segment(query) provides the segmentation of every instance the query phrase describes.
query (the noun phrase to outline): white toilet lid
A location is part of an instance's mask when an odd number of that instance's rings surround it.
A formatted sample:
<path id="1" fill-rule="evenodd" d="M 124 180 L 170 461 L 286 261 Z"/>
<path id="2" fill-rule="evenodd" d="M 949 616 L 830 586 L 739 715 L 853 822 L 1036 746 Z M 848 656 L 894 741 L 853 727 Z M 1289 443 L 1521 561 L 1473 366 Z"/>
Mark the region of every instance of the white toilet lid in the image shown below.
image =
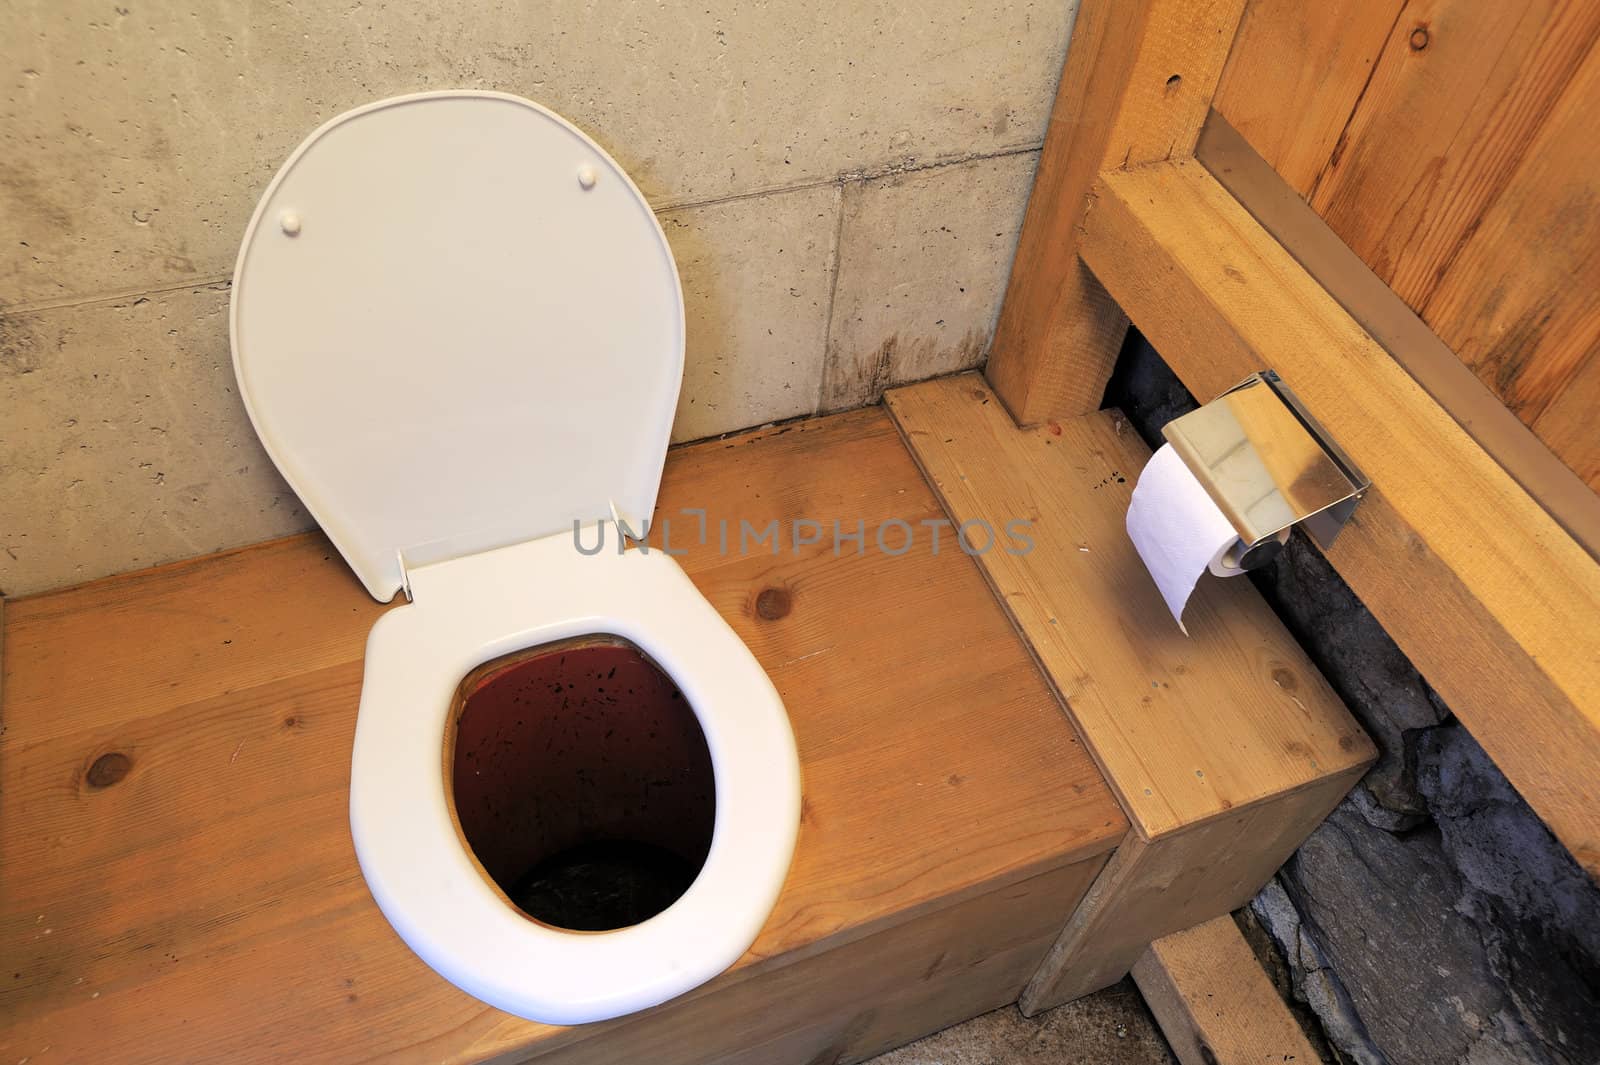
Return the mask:
<path id="1" fill-rule="evenodd" d="M 232 293 L 232 346 L 239 387 L 256 431 L 279 469 L 375 598 L 389 600 L 403 587 L 405 568 L 551 534 L 617 513 L 636 527 L 654 506 L 682 374 L 684 337 L 681 289 L 671 251 L 647 203 L 622 169 L 587 136 L 557 115 L 517 96 L 446 91 L 395 98 L 347 112 L 316 131 L 288 158 L 259 203 L 239 253 Z"/>

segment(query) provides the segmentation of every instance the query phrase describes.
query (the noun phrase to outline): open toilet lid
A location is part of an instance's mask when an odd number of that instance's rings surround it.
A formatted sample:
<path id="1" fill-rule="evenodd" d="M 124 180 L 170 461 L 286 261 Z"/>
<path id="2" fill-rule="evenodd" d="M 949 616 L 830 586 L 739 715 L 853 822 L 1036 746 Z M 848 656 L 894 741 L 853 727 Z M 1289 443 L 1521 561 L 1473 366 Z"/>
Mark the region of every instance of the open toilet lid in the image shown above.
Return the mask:
<path id="1" fill-rule="evenodd" d="M 375 598 L 389 601 L 404 585 L 404 568 L 556 533 L 618 512 L 634 526 L 653 511 L 682 374 L 684 335 L 681 289 L 671 251 L 646 201 L 621 168 L 579 129 L 528 100 L 496 93 L 446 92 L 394 98 L 345 113 L 317 130 L 292 154 L 266 191 L 247 230 L 235 270 L 230 319 L 235 370 L 251 422 L 276 465 Z"/>

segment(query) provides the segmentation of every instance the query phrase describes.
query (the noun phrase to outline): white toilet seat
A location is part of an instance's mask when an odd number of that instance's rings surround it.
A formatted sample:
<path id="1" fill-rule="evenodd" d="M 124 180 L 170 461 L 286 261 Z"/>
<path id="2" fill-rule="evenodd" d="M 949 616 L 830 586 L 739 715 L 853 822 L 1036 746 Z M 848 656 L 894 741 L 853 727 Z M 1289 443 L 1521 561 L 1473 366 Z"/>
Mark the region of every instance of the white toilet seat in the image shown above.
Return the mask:
<path id="1" fill-rule="evenodd" d="M 775 903 L 790 863 L 799 822 L 800 778 L 793 737 L 779 694 L 748 648 L 670 558 L 657 550 L 616 552 L 613 539 L 597 556 L 580 555 L 569 533 L 412 570 L 413 603 L 386 613 L 369 636 L 352 766 L 351 827 L 361 868 L 384 915 L 413 950 L 455 985 L 502 1010 L 548 1023 L 583 1023 L 643 1009 L 681 994 L 723 971 L 749 949 Z M 448 713 L 458 683 L 477 664 L 519 649 L 595 632 L 620 636 L 634 643 L 672 676 L 697 716 L 711 753 L 716 789 L 715 827 L 705 866 L 684 895 L 663 912 L 638 925 L 604 933 L 568 932 L 540 925 L 512 909 L 484 878 L 461 844 L 447 808 L 441 754 Z"/>
<path id="2" fill-rule="evenodd" d="M 615 159 L 564 118 L 529 101 L 500 93 L 451 91 L 384 99 L 329 120 L 292 154 L 264 193 L 242 243 L 231 293 L 231 339 L 240 395 L 267 452 L 372 595 L 386 602 L 403 588 L 413 602 L 387 613 L 370 633 L 352 766 L 351 826 L 361 867 L 377 903 L 405 941 L 442 975 L 486 1003 L 551 1024 L 600 1020 L 657 1004 L 716 976 L 751 945 L 778 897 L 799 827 L 799 765 L 780 696 L 748 649 L 667 555 L 638 549 L 617 554 L 616 522 L 638 529 L 654 510 L 685 359 L 682 293 L 672 253 L 649 205 Z M 697 715 L 711 758 L 716 798 L 710 850 L 697 878 L 672 906 L 640 924 L 605 933 L 562 932 L 524 917 L 486 880 L 453 827 L 442 764 L 446 722 L 457 685 L 472 668 L 509 652 L 600 632 L 628 639 L 668 672 Z M 612 548 L 587 557 L 572 542 L 577 522 L 610 524 Z"/>

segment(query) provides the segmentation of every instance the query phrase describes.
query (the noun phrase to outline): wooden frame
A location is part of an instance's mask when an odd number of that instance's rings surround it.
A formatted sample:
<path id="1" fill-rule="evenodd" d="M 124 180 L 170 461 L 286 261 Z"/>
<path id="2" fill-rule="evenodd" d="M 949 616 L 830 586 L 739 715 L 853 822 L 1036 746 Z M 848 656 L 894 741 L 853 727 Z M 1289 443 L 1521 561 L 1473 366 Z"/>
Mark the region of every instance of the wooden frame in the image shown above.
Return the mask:
<path id="1" fill-rule="evenodd" d="M 1191 155 L 1244 8 L 1244 0 L 1118 0 L 1084 0 L 1077 14 L 1070 48 L 995 336 L 987 377 L 1020 424 L 1033 425 L 1050 418 L 1085 414 L 1098 409 L 1110 368 L 1126 330 L 1127 320 L 1076 256 L 1076 233 L 1091 185 L 1102 170 Z"/>
<path id="2" fill-rule="evenodd" d="M 1590 876 L 1600 875 L 1600 662 L 1593 638 L 1600 613 L 1600 566 L 1577 539 L 1594 509 L 1583 497 L 1548 503 L 1531 495 L 1528 476 L 1513 477 L 1460 422 L 1471 417 L 1443 407 L 1302 262 L 1298 261 L 1192 154 L 1237 27 L 1240 3 L 1188 5 L 1160 0 L 1084 0 L 1051 122 L 987 376 L 1020 422 L 1085 413 L 1098 399 L 1117 353 L 1123 311 L 1148 336 L 1191 391 L 1203 400 L 1264 366 L 1278 370 L 1375 485 L 1328 558 Z M 1180 81 L 1167 107 L 1147 106 L 1168 68 Z"/>

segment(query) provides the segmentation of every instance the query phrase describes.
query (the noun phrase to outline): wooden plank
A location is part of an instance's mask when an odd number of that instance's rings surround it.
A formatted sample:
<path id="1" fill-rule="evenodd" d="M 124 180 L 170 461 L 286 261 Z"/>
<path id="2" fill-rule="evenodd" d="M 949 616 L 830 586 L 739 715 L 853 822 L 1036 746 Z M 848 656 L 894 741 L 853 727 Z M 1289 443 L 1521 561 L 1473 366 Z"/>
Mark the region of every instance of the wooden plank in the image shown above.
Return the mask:
<path id="1" fill-rule="evenodd" d="M 1308 196 L 1338 146 L 1342 134 L 1371 77 L 1379 55 L 1405 5 L 1404 0 L 1254 0 L 1247 7 L 1213 105 L 1286 182 L 1301 196 Z"/>
<path id="2" fill-rule="evenodd" d="M 1276 991 L 1231 917 L 1223 916 L 1154 941 L 1133 969 L 1133 977 L 1181 1065 L 1314 1065 L 1319 1057 Z"/>
<path id="3" fill-rule="evenodd" d="M 1414 0 L 1404 5 L 1337 0 L 1329 5 L 1260 0 L 1248 9 L 1216 106 L 1292 187 L 1312 200 L 1333 229 L 1550 449 L 1593 488 L 1600 488 L 1600 435 L 1584 432 L 1586 417 L 1575 402 L 1541 425 L 1542 417 L 1600 348 L 1600 213 L 1593 208 L 1593 174 L 1600 163 L 1590 111 L 1600 85 L 1600 6 L 1573 0 L 1504 4 L 1473 0 Z M 1326 140 L 1327 119 L 1344 111 L 1337 142 Z M 1371 35 L 1387 17 L 1386 41 Z"/>
<path id="4" fill-rule="evenodd" d="M 1596 195 L 1596 173 L 1600 171 L 1600 141 L 1595 136 L 1594 101 L 1600 97 L 1600 47 L 1595 47 L 1571 81 L 1499 198 L 1480 218 L 1421 313 L 1444 340 L 1526 422 L 1596 489 L 1600 482 L 1592 473 L 1600 463 L 1600 434 L 1592 432 L 1593 408 L 1574 412 L 1592 431 L 1581 435 L 1559 430 L 1561 414 L 1546 422 L 1543 416 L 1600 350 L 1600 208 Z M 1600 23 L 1600 5 L 1589 6 Z"/>
<path id="5" fill-rule="evenodd" d="M 1591 357 L 1581 370 L 1570 380 L 1536 424 L 1535 429 L 1550 446 L 1569 458 L 1575 474 L 1600 493 L 1600 445 L 1596 438 L 1595 417 L 1600 408 L 1600 357 Z"/>
<path id="6" fill-rule="evenodd" d="M 1529 0 L 1511 5 L 1493 0 L 1412 0 L 1394 24 L 1372 76 L 1334 152 L 1312 190 L 1311 203 L 1350 247 L 1413 308 L 1423 309 L 1467 237 L 1477 230 L 1485 208 L 1502 193 L 1578 66 L 1600 36 L 1600 7 L 1585 0 Z M 1441 335 L 1459 351 L 1451 330 L 1440 328 Z"/>
<path id="7" fill-rule="evenodd" d="M 966 374 L 889 392 L 887 402 L 910 447 L 956 522 L 984 521 L 1000 530 L 1013 519 L 1031 520 L 1032 550 L 1023 555 L 992 549 L 979 559 L 989 579 L 1065 701 L 1069 714 L 1141 836 L 1151 840 L 1368 765 L 1374 753 L 1369 741 L 1310 660 L 1247 581 L 1205 580 L 1190 600 L 1187 637 L 1178 629 L 1125 532 L 1125 516 L 1134 481 L 1150 452 L 1113 411 L 1021 431 L 1013 425 L 976 377 Z"/>
<path id="8" fill-rule="evenodd" d="M 6 604 L 0 843 L 0 945 L 14 975 L 0 985 L 0 1054 L 13 1061 L 50 1047 L 65 1060 L 343 1060 L 396 1055 L 450 1061 L 522 1058 L 595 1037 L 606 1028 L 557 1029 L 516 1020 L 471 999 L 435 975 L 399 941 L 371 902 L 348 840 L 348 771 L 366 631 L 380 612 L 319 536 L 306 536 Z M 785 698 L 800 749 L 806 794 L 799 842 L 786 889 L 756 945 L 734 968 L 698 993 L 714 999 L 747 980 L 987 898 L 975 913 L 1024 891 L 1023 911 L 980 927 L 1007 930 L 995 945 L 999 973 L 1020 973 L 1042 927 L 1060 928 L 1074 876 L 1088 879 L 1127 823 L 971 559 L 919 537 L 905 555 L 833 553 L 830 541 L 776 554 L 719 551 L 717 520 L 920 521 L 943 513 L 882 410 L 868 410 L 676 450 L 669 456 L 657 522 L 685 507 L 706 507 L 713 534 L 701 545 L 689 517 L 671 535 L 692 578 L 752 648 Z M 927 1014 L 912 997 L 879 1018 L 886 1030 L 949 1022 L 964 998 L 955 983 L 928 982 Z M 927 965 L 928 930 L 900 957 Z M 726 1019 L 711 1005 L 701 1021 L 709 1039 Z M 1058 885 L 1055 899 L 1020 887 L 1033 881 Z"/>
<path id="9" fill-rule="evenodd" d="M 1060 869 L 944 909 L 786 967 L 766 972 L 717 994 L 699 994 L 664 1005 L 537 1060 L 548 1065 L 589 1062 L 648 1062 L 654 1065 L 766 1065 L 785 1062 L 854 1062 L 900 1045 L 938 1028 L 1014 1002 L 1058 931 L 1061 918 L 1085 892 L 1104 860 L 1100 859 Z"/>
<path id="10" fill-rule="evenodd" d="M 1199 164 L 1191 160 L 1103 177 L 1081 246 L 1085 260 L 1197 396 L 1210 396 L 1263 366 L 1278 370 L 1376 486 L 1327 557 L 1514 784 L 1591 875 L 1600 872 L 1600 809 L 1593 784 L 1600 776 L 1600 663 L 1593 652 L 1600 607 L 1600 567 L 1516 484 Z"/>
<path id="11" fill-rule="evenodd" d="M 1252 898 L 1358 781 L 1365 767 L 1357 766 L 1225 815 L 1147 841 L 1132 830 L 1072 916 L 1020 999 L 1022 1010 L 1031 1015 L 1112 985 L 1126 975 L 1152 941 L 1241 907 Z"/>
<path id="12" fill-rule="evenodd" d="M 1600 559 L 1600 498 L 1566 463 L 1528 428 L 1331 229 L 1252 148 L 1222 115 L 1214 112 L 1203 129 L 1195 156 L 1218 181 L 1361 326 L 1592 556 Z M 1584 423 L 1584 440 L 1590 439 L 1589 420 L 1597 406 L 1591 402 Z"/>
<path id="13" fill-rule="evenodd" d="M 366 632 L 387 607 L 367 597 L 334 548 L 324 538 L 301 535 L 81 585 L 50 595 L 13 600 L 12 655 L 21 664 L 4 696 L 12 724 L 35 742 L 91 727 L 104 727 L 186 703 L 201 702 L 230 690 L 257 687 L 363 658 Z M 306 605 L 331 601 L 341 604 L 339 623 L 304 624 Z M 197 566 L 218 590 L 206 614 L 197 614 L 193 600 Z M 196 630 L 210 631 L 220 624 L 228 629 L 211 647 L 196 644 Z M 96 669 L 82 669 L 86 647 L 96 650 Z M 150 639 L 150 625 L 158 619 L 164 639 Z M 59 708 L 64 698 L 72 700 L 73 713 L 63 715 Z M 283 585 L 298 589 L 299 595 L 284 595 Z"/>
<path id="14" fill-rule="evenodd" d="M 1016 419 L 1024 424 L 1097 410 L 1127 323 L 1079 262 L 1074 247 L 1086 195 L 1099 171 L 1190 154 L 1223 66 L 1245 0 L 1082 0 L 990 354 L 987 376 Z"/>

